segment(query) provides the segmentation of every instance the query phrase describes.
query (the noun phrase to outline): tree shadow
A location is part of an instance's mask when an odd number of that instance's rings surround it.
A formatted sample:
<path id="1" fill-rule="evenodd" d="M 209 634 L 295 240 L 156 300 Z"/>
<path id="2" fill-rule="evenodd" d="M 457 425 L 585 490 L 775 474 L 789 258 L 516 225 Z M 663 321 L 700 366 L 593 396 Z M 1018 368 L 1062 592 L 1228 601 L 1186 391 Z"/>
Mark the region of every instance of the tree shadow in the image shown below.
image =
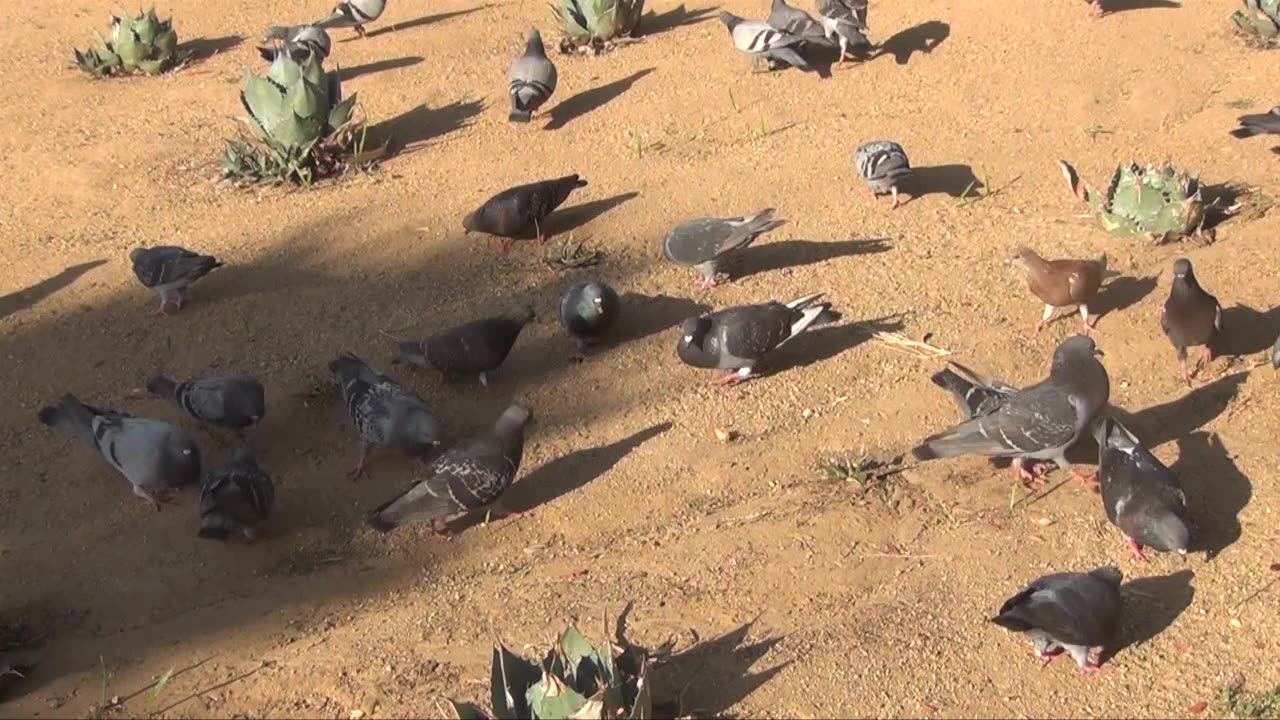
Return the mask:
<path id="1" fill-rule="evenodd" d="M 368 32 L 365 38 L 371 38 L 386 34 L 394 33 L 426 26 L 456 17 L 466 15 L 490 7 L 487 3 L 467 9 L 434 14 L 421 17 L 409 21 L 393 24 Z M 344 39 L 342 42 L 350 42 L 356 37 Z"/>
<path id="2" fill-rule="evenodd" d="M 1132 414 L 1113 405 L 1107 410 L 1112 413 L 1150 448 L 1156 447 L 1170 441 L 1189 435 L 1220 415 L 1238 394 L 1240 386 L 1246 379 L 1248 373 L 1233 373 L 1201 386 L 1172 401 L 1147 408 Z"/>
<path id="3" fill-rule="evenodd" d="M 605 213 L 638 196 L 638 191 L 619 194 L 606 198 L 576 205 L 556 212 L 548 218 L 546 226 L 550 234 L 558 234 L 574 230 L 592 221 Z"/>
<path id="4" fill-rule="evenodd" d="M 930 53 L 950 35 L 950 25 L 935 19 L 898 32 L 886 40 L 869 59 L 873 59 L 884 55 L 894 55 L 897 64 L 904 65 L 908 63 L 914 53 Z"/>
<path id="5" fill-rule="evenodd" d="M 1264 351 L 1272 346 L 1280 330 L 1280 305 L 1262 313 L 1241 303 L 1223 310 L 1221 331 L 1214 343 L 1214 350 L 1218 355 L 1237 356 L 1250 355 Z"/>
<path id="6" fill-rule="evenodd" d="M 347 82 L 361 76 L 389 70 L 410 67 L 421 63 L 425 59 L 420 56 L 405 56 L 405 57 L 383 60 L 345 68 L 339 68 L 337 72 L 341 82 Z"/>
<path id="7" fill-rule="evenodd" d="M 1169 0 L 1104 0 L 1103 4 L 1108 14 L 1147 9 L 1174 9 L 1181 8 L 1183 4 Z"/>
<path id="8" fill-rule="evenodd" d="M 749 633 L 757 618 L 733 630 L 711 639 L 701 641 L 678 653 L 660 650 L 656 653 L 651 671 L 652 687 L 663 689 L 675 697 L 654 697 L 655 717 L 724 717 L 727 710 L 740 702 L 767 683 L 792 662 L 787 661 L 753 674 L 752 667 L 769 653 L 784 638 L 780 636 L 767 637 L 757 642 L 749 642 Z"/>
<path id="9" fill-rule="evenodd" d="M 743 279 L 757 274 L 815 264 L 842 257 L 885 252 L 893 249 L 888 238 L 853 238 L 840 241 L 817 241 L 798 239 L 765 243 L 747 248 L 731 256 L 726 264 L 737 267 L 737 279 Z"/>
<path id="10" fill-rule="evenodd" d="M 1158 281 L 1158 276 L 1154 275 L 1140 278 L 1129 276 L 1114 277 L 1105 284 L 1094 301 L 1090 305 L 1090 311 L 1100 316 L 1126 309 L 1140 301 L 1154 290 Z"/>
<path id="11" fill-rule="evenodd" d="M 616 80 L 607 84 L 582 91 L 559 103 L 549 111 L 551 121 L 545 126 L 545 130 L 558 130 L 572 120 L 599 108 L 626 92 L 634 83 L 655 70 L 651 67 L 634 73 L 627 77 Z"/>
<path id="12" fill-rule="evenodd" d="M 47 297 L 71 284 L 87 272 L 108 262 L 105 258 L 68 267 L 56 275 L 29 287 L 0 297 L 0 320 L 16 312 L 29 309 Z"/>
<path id="13" fill-rule="evenodd" d="M 1125 583 L 1121 586 L 1122 604 L 1122 625 L 1113 644 L 1103 649 L 1099 663 L 1104 664 L 1121 652 L 1131 647 L 1144 644 L 1165 630 L 1190 606 L 1195 594 L 1195 588 L 1191 583 L 1195 576 L 1191 570 L 1185 569 L 1168 575 L 1139 578 Z"/>
<path id="14" fill-rule="evenodd" d="M 771 375 L 781 374 L 787 371 L 806 367 L 829 359 L 854 348 L 872 338 L 872 332 L 897 332 L 903 327 L 901 316 L 894 314 L 875 319 L 827 326 L 808 330 L 779 348 L 773 357 L 767 358 L 764 366 L 773 368 Z M 838 308 L 832 310 L 838 313 Z"/>
<path id="15" fill-rule="evenodd" d="M 209 59 L 218 54 L 234 49 L 244 42 L 245 38 L 238 35 L 230 35 L 213 38 L 198 38 L 179 44 L 177 52 L 185 55 L 188 64 L 202 62 Z"/>
<path id="16" fill-rule="evenodd" d="M 712 6 L 691 11 L 687 10 L 684 3 L 662 13 L 650 12 L 643 16 L 639 26 L 641 36 L 654 35 L 681 27 L 697 24 L 713 18 L 721 6 Z"/>
<path id="17" fill-rule="evenodd" d="M 969 165 L 961 164 L 950 164 L 948 165 L 928 166 L 912 168 L 912 173 L 904 185 L 912 194 L 912 200 L 932 194 L 946 194 L 954 198 L 960 198 L 977 191 L 985 187 L 976 176 Z"/>
<path id="18" fill-rule="evenodd" d="M 375 137 L 384 138 L 390 142 L 396 153 L 466 127 L 471 119 L 480 114 L 484 108 L 484 98 L 474 100 L 461 100 L 433 109 L 425 105 L 419 105 L 395 117 L 370 126 L 369 133 Z"/>
<path id="19" fill-rule="evenodd" d="M 1177 439 L 1179 459 L 1172 467 L 1181 482 L 1195 527 L 1191 539 L 1191 551 L 1205 551 L 1206 560 L 1211 560 L 1240 538 L 1242 531 L 1238 517 L 1252 498 L 1252 484 L 1240 470 L 1216 433 L 1198 431 Z"/>
<path id="20" fill-rule="evenodd" d="M 615 346 L 640 340 L 675 327 L 690 317 L 695 317 L 710 311 L 712 307 L 690 299 L 661 295 L 650 296 L 631 292 L 621 295 L 622 313 L 619 321 L 620 325 L 614 336 L 616 339 L 606 342 L 606 346 Z"/>

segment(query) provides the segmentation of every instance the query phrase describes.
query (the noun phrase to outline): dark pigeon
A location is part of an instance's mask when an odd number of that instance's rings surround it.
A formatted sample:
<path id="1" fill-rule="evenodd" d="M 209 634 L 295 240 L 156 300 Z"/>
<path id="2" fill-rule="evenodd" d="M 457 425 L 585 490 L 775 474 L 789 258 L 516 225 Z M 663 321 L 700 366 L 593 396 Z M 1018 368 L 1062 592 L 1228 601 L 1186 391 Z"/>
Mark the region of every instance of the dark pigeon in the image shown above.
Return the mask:
<path id="1" fill-rule="evenodd" d="M 911 176 L 912 172 L 908 157 L 900 144 L 892 141 L 871 141 L 860 146 L 855 150 L 854 159 L 855 165 L 873 197 L 888 192 L 892 194 L 892 209 L 899 206 L 899 192 L 900 184 Z"/>
<path id="2" fill-rule="evenodd" d="M 191 285 L 222 265 L 216 258 L 196 253 L 177 246 L 159 246 L 150 248 L 134 248 L 129 255 L 134 274 L 145 287 L 155 290 L 161 298 L 157 314 L 169 314 L 171 305 L 175 310 L 180 310 Z"/>
<path id="3" fill-rule="evenodd" d="M 712 383 L 732 385 L 756 376 L 755 366 L 768 354 L 820 321 L 830 321 L 839 316 L 831 310 L 830 303 L 817 303 L 823 293 L 815 293 L 784 304 L 774 301 L 761 304 L 734 307 L 685 320 L 682 327 L 682 336 L 677 347 L 677 355 L 685 363 L 694 367 L 730 371 Z"/>
<path id="4" fill-rule="evenodd" d="M 682 223 L 674 228 L 665 238 L 663 244 L 663 254 L 665 258 L 679 265 L 696 269 L 701 273 L 700 289 L 710 289 L 727 277 L 717 273 L 718 261 L 730 252 L 750 246 L 760 235 L 783 225 L 785 221 L 773 219 L 773 208 L 767 208 L 750 215 L 733 218 L 699 218 Z"/>
<path id="5" fill-rule="evenodd" d="M 621 302 L 616 292 L 607 284 L 597 281 L 577 283 L 569 288 L 561 299 L 559 316 L 562 325 L 574 340 L 576 345 L 575 361 L 584 358 L 587 347 L 604 335 L 615 325 L 621 312 Z"/>
<path id="6" fill-rule="evenodd" d="M 503 364 L 525 326 L 536 318 L 531 306 L 518 311 L 494 317 L 473 321 L 430 337 L 423 341 L 401 341 L 392 364 L 405 364 L 422 368 L 433 368 L 450 378 L 460 375 L 477 375 L 481 384 L 488 388 L 487 372 L 495 370 Z"/>
<path id="7" fill-rule="evenodd" d="M 1280 106 L 1276 106 L 1266 113 L 1250 114 L 1242 115 L 1237 119 L 1241 126 L 1231 131 L 1231 135 L 1238 138 L 1246 138 L 1262 134 L 1280 134 Z"/>
<path id="8" fill-rule="evenodd" d="M 1059 573 L 1041 577 L 1005 602 L 991 622 L 1010 630 L 1027 634 L 1032 640 L 1036 654 L 1043 664 L 1047 664 L 1065 650 L 1077 663 L 1082 672 L 1096 672 L 1100 667 L 1089 659 L 1090 648 L 1104 646 L 1114 640 L 1121 616 L 1121 572 L 1116 567 L 1104 567 L 1085 573 Z"/>
<path id="9" fill-rule="evenodd" d="M 1218 300 L 1199 285 L 1190 262 L 1184 258 L 1180 258 L 1173 264 L 1173 279 L 1169 296 L 1164 305 L 1161 318 L 1162 329 L 1175 348 L 1183 376 L 1188 386 L 1192 385 L 1191 379 L 1194 374 L 1187 366 L 1187 348 L 1194 346 L 1205 346 L 1202 362 L 1211 362 L 1214 357 L 1213 343 L 1221 330 L 1222 320 L 1222 310 Z"/>
<path id="10" fill-rule="evenodd" d="M 359 358 L 349 353 L 343 353 L 328 364 L 335 381 L 341 389 L 345 404 L 354 427 L 360 436 L 360 453 L 357 463 L 349 476 L 354 480 L 363 474 L 368 452 L 372 446 L 393 446 L 407 454 L 421 456 L 444 441 L 444 427 L 431 413 L 423 400 L 390 378 L 374 370 Z"/>
<path id="11" fill-rule="evenodd" d="M 256 379 L 245 377 L 201 377 L 179 383 L 165 376 L 155 376 L 147 382 L 146 388 L 152 395 L 173 401 L 190 415 L 198 420 L 233 430 L 238 436 L 242 436 L 244 430 L 260 421 L 265 416 L 265 399 L 263 386 Z"/>
<path id="12" fill-rule="evenodd" d="M 1186 498 L 1176 476 L 1120 423 L 1113 418 L 1104 416 L 1094 423 L 1094 435 L 1100 449 L 1098 477 L 1104 509 L 1108 518 L 1124 535 L 1127 544 L 1135 559 L 1146 561 L 1141 549 L 1147 546 L 1163 552 L 1176 552 L 1185 556 L 1188 548 L 1189 532 L 1186 523 Z"/>
<path id="13" fill-rule="evenodd" d="M 532 232 L 539 243 L 545 243 L 547 239 L 543 229 L 543 223 L 548 216 L 565 201 L 574 190 L 588 184 L 576 174 L 518 186 L 503 191 L 485 201 L 481 206 L 464 218 L 463 225 L 467 233 L 480 232 L 504 238 L 500 245 L 504 252 L 510 247 L 510 239 L 525 237 Z"/>
<path id="14" fill-rule="evenodd" d="M 274 485 L 271 478 L 257 463 L 251 450 L 242 446 L 236 452 L 231 463 L 210 475 L 202 486 L 200 501 L 201 526 L 197 537 L 208 539 L 226 540 L 232 532 L 240 532 L 247 540 L 253 540 L 269 518 L 274 504 Z"/>
<path id="15" fill-rule="evenodd" d="M 381 532 L 388 532 L 412 520 L 430 521 L 436 533 L 445 533 L 447 520 L 450 516 L 491 506 L 513 484 L 521 462 L 524 443 L 524 429 L 531 416 L 530 410 L 513 404 L 500 416 L 492 430 L 475 435 L 449 448 L 428 466 L 426 477 L 401 494 L 374 510 L 369 519 L 370 526 Z"/>

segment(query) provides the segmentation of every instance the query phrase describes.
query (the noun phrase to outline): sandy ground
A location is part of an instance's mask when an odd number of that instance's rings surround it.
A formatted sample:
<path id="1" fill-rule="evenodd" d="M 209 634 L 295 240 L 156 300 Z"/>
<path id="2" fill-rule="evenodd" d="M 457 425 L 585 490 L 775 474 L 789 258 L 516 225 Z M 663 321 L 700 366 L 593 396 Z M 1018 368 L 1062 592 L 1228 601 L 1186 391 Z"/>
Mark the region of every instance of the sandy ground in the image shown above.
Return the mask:
<path id="1" fill-rule="evenodd" d="M 0 351 L 7 377 L 0 449 L 9 468 L 0 490 L 0 609 L 12 640 L 23 634 L 39 664 L 4 714 L 81 718 L 115 695 L 117 715 L 369 717 L 435 714 L 439 697 L 486 698 L 490 643 L 543 644 L 575 617 L 591 635 L 632 600 L 632 637 L 651 646 L 672 637 L 685 652 L 655 675 L 655 692 L 694 716 L 1183 716 L 1239 673 L 1255 690 L 1280 682 L 1277 589 L 1247 598 L 1275 576 L 1280 464 L 1275 453 L 1280 372 L 1248 368 L 1280 330 L 1279 215 L 1227 220 L 1209 241 L 1159 247 L 1106 235 L 1082 218 L 1053 161 L 1071 159 L 1095 185 L 1120 161 L 1173 159 L 1213 184 L 1236 182 L 1280 193 L 1275 142 L 1229 138 L 1235 115 L 1273 105 L 1276 55 L 1241 48 L 1229 34 L 1229 0 L 1135 8 L 1089 23 L 1083 1 L 872 3 L 870 27 L 887 52 L 823 78 L 792 72 L 752 75 L 708 5 L 656 2 L 645 41 L 598 58 L 558 58 L 561 82 L 547 119 L 525 127 L 506 123 L 505 72 L 531 23 L 555 38 L 544 2 L 395 1 L 366 41 L 337 33 L 334 54 L 373 127 L 410 146 L 375 173 L 306 191 L 228 189 L 214 182 L 222 139 L 235 131 L 241 70 L 258 66 L 251 38 L 270 22 L 305 20 L 327 9 L 315 0 L 210 0 L 173 7 L 180 37 L 222 50 L 174 76 L 91 83 L 67 63 L 115 4 L 57 0 L 12 6 L 4 30 L 0 241 Z M 1052 257 L 1112 257 L 1097 336 L 1112 380 L 1112 400 L 1186 484 L 1204 554 L 1134 563 L 1091 492 L 1073 482 L 1010 511 L 1010 474 L 981 460 L 944 461 L 911 470 L 869 493 L 814 471 L 823 455 L 897 452 L 956 419 L 955 407 L 927 378 L 942 362 L 900 353 L 847 324 L 824 329 L 780 352 L 773 376 L 726 391 L 675 358 L 676 324 L 700 308 L 826 292 L 849 322 L 875 322 L 951 350 L 957 359 L 1018 384 L 1041 378 L 1054 345 L 1078 327 L 1073 320 L 1030 334 L 1041 309 L 1005 258 L 1022 242 Z M 385 367 L 390 347 L 378 330 L 424 333 L 528 301 L 540 311 L 489 391 L 399 371 L 458 433 L 487 424 L 513 398 L 537 411 L 511 506 L 534 511 L 443 540 L 418 527 L 379 537 L 361 519 L 411 478 L 409 463 L 389 457 L 357 484 L 344 479 L 357 445 L 340 411 L 308 398 L 335 352 L 352 350 Z M 274 535 L 250 546 L 198 541 L 192 493 L 158 514 L 136 501 L 107 465 L 36 423 L 36 410 L 69 389 L 92 403 L 123 406 L 126 391 L 157 370 L 179 375 L 236 370 L 268 384 L 268 416 L 256 436 L 278 488 Z M 1117 563 L 1132 580 L 1123 641 L 1108 673 L 1085 678 L 1062 662 L 1041 671 L 1025 641 L 985 622 L 1002 600 L 1033 576 Z M 588 179 L 555 226 L 607 251 L 602 266 L 553 273 L 530 243 L 504 257 L 461 233 L 461 216 L 499 188 L 574 171 Z M 736 283 L 696 294 L 692 274 L 661 262 L 659 241 L 672 224 L 696 214 L 739 215 L 767 206 L 789 221 L 731 264 Z M 1203 284 L 1225 305 L 1232 356 L 1214 362 L 1189 393 L 1158 322 L 1174 256 L 1189 255 Z M 630 297 L 620 343 L 578 367 L 551 310 L 563 287 L 585 276 L 601 276 Z M 152 318 L 155 296 L 136 284 L 125 257 L 131 246 L 180 243 L 226 261 L 177 318 Z M 895 212 L 865 196 L 849 157 L 860 141 L 897 138 L 925 179 L 916 198 Z M 190 427 L 212 466 L 231 452 L 163 402 L 134 402 L 128 407 Z M 956 202 L 972 172 L 999 192 L 974 203 Z M 763 18 L 764 3 L 732 0 L 723 9 Z M 719 443 L 714 427 L 733 429 L 736 441 Z"/>

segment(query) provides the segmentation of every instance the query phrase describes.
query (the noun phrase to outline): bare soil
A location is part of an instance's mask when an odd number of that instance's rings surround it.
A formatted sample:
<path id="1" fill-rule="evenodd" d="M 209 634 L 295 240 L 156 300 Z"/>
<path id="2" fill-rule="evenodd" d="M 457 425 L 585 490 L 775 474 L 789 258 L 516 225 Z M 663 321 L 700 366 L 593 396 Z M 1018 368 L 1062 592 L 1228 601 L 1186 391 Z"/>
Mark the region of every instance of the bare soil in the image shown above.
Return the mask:
<path id="1" fill-rule="evenodd" d="M 688 714 L 766 717 L 895 716 L 1186 716 L 1239 673 L 1254 690 L 1280 683 L 1277 588 L 1247 598 L 1276 576 L 1279 372 L 1251 366 L 1280 330 L 1279 213 L 1228 219 L 1208 238 L 1164 246 L 1108 236 L 1081 215 L 1053 161 L 1068 158 L 1096 185 L 1121 161 L 1172 159 L 1214 185 L 1235 182 L 1276 195 L 1280 164 L 1267 139 L 1233 140 L 1234 117 L 1274 105 L 1276 55 L 1244 48 L 1229 33 L 1230 0 L 1137 4 L 1093 23 L 1080 0 L 872 2 L 871 34 L 887 51 L 821 78 L 793 71 L 752 75 L 708 4 L 656 2 L 645 40 L 599 57 L 557 57 L 561 81 L 547 117 L 523 127 L 506 122 L 505 72 L 531 24 L 556 37 L 544 2 L 394 1 L 365 41 L 335 32 L 334 55 L 372 126 L 410 146 L 377 171 L 308 190 L 226 188 L 214 181 L 222 141 L 236 131 L 242 69 L 260 66 L 252 41 L 266 24 L 303 21 L 328 9 L 316 0 L 170 2 L 180 37 L 220 51 L 163 78 L 91 82 L 68 63 L 115 4 L 56 0 L 6 8 L 0 180 L 0 351 L 7 377 L 0 448 L 9 470 L 0 489 L 0 611 L 7 639 L 39 661 L 3 712 L 21 716 L 389 717 L 438 714 L 439 698 L 486 699 L 490 643 L 545 644 L 572 618 L 591 636 L 632 600 L 631 637 L 650 646 L 730 635 L 675 660 L 655 676 L 655 691 Z M 676 324 L 700 309 L 825 291 L 848 322 L 876 324 L 953 351 L 955 359 L 1017 384 L 1038 380 L 1075 319 L 1030 333 L 1041 309 L 1006 259 L 1020 243 L 1051 257 L 1111 257 L 1098 332 L 1116 404 L 1186 483 L 1205 553 L 1133 563 L 1094 494 L 1074 482 L 1010 509 L 1011 473 L 982 460 L 937 461 L 865 490 L 816 471 L 820 457 L 896 454 L 958 418 L 950 399 L 927 380 L 943 361 L 907 355 L 848 323 L 824 329 L 778 353 L 771 377 L 723 390 L 675 358 Z M 521 477 L 508 505 L 533 512 L 440 538 L 417 526 L 382 537 L 362 524 L 364 516 L 412 478 L 408 462 L 388 456 L 357 484 L 344 479 L 357 445 L 341 411 L 307 393 L 325 382 L 327 360 L 347 349 L 386 367 L 391 347 L 379 331 L 421 334 L 529 301 L 540 313 L 489 390 L 398 370 L 458 433 L 487 424 L 514 398 L 536 409 Z M 211 467 L 231 454 L 169 404 L 123 398 L 154 372 L 249 372 L 268 384 L 268 416 L 254 437 L 278 487 L 274 533 L 252 545 L 199 541 L 193 493 L 158 514 L 139 502 L 103 462 L 36 423 L 36 410 L 65 392 L 179 422 L 195 434 Z M 1038 574 L 1117 563 L 1132 580 L 1123 642 L 1106 674 L 1082 677 L 1063 661 L 1041 671 L 1024 640 L 986 622 L 1006 596 Z M 553 272 L 530 242 L 503 256 L 461 231 L 462 215 L 505 186 L 575 171 L 589 180 L 557 218 L 555 244 L 573 234 L 608 253 L 594 269 Z M 789 221 L 731 264 L 736 283 L 698 294 L 691 273 L 661 262 L 659 241 L 674 223 L 699 214 L 734 215 L 769 206 Z M 1210 364 L 1189 392 L 1158 324 L 1173 258 L 1185 255 L 1225 307 L 1231 354 Z M 622 340 L 578 367 L 553 315 L 559 292 L 579 277 L 602 277 L 629 296 Z M 199 249 L 225 261 L 176 318 L 151 317 L 157 299 L 131 276 L 128 249 L 163 242 Z M 865 195 L 850 158 L 859 142 L 897 138 L 920 170 L 912 201 L 895 211 Z M 971 173 L 998 193 L 961 204 Z M 765 3 L 736 0 L 722 9 L 764 18 Z"/>

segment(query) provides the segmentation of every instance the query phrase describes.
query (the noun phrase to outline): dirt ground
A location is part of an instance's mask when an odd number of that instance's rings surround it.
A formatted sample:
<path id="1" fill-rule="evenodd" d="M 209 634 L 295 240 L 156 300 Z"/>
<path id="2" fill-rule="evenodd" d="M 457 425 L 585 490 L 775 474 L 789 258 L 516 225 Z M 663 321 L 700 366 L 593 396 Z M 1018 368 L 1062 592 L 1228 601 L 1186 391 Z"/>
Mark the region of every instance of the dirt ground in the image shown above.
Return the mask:
<path id="1" fill-rule="evenodd" d="M 1214 185 L 1233 182 L 1280 194 L 1276 142 L 1229 138 L 1236 115 L 1274 105 L 1276 55 L 1241 48 L 1229 33 L 1230 0 L 1204 0 L 1173 9 L 1146 2 L 1091 23 L 1082 0 L 871 2 L 870 26 L 884 53 L 823 78 L 794 72 L 752 75 L 709 4 L 655 1 L 645 40 L 598 58 L 557 57 L 561 79 L 547 118 L 525 127 L 506 122 L 505 72 L 530 24 L 557 38 L 544 2 L 394 1 L 365 41 L 337 32 L 333 55 L 373 127 L 409 146 L 375 173 L 306 191 L 228 189 L 214 182 L 222 140 L 235 131 L 242 69 L 259 66 L 252 41 L 267 23 L 305 21 L 328 10 L 321 0 L 170 2 L 180 37 L 220 51 L 179 73 L 155 79 L 90 82 L 68 63 L 116 4 L 54 0 L 9 7 L 5 36 L 0 232 L 0 352 L 7 372 L 0 450 L 9 468 L 0 490 L 0 619 L 38 665 L 2 713 L 23 716 L 399 717 L 439 713 L 439 698 L 486 699 L 490 643 L 544 645 L 573 618 L 591 635 L 632 600 L 631 637 L 652 647 L 673 638 L 680 654 L 654 675 L 655 692 L 692 716 L 1186 716 L 1240 674 L 1255 691 L 1280 683 L 1278 588 L 1249 597 L 1276 576 L 1279 372 L 1250 366 L 1280 330 L 1279 213 L 1222 222 L 1215 239 L 1162 247 L 1105 235 L 1082 216 L 1053 162 L 1068 158 L 1097 185 L 1119 161 L 1172 159 Z M 867 492 L 815 471 L 822 456 L 898 453 L 958 418 L 950 399 L 927 380 L 943 361 L 900 353 L 848 323 L 874 323 L 953 351 L 956 359 L 1018 384 L 1042 378 L 1053 346 L 1078 326 L 1071 319 L 1030 334 L 1041 309 L 1005 258 L 1022 242 L 1052 257 L 1111 257 L 1097 336 L 1112 380 L 1112 401 L 1186 484 L 1204 553 L 1135 564 L 1090 491 L 1073 482 L 1010 509 L 1011 474 L 982 460 L 941 461 L 910 470 Z M 533 512 L 440 539 L 418 526 L 380 537 L 362 519 L 410 479 L 409 463 L 387 457 L 357 484 L 345 479 L 357 442 L 340 410 L 309 396 L 335 353 L 349 349 L 387 369 L 390 346 L 379 330 L 422 334 L 530 301 L 540 312 L 487 392 L 424 373 L 393 372 L 424 394 L 456 434 L 487 424 L 514 398 L 535 409 L 521 476 L 508 505 Z M 125 406 L 124 394 L 158 370 L 178 375 L 234 371 L 259 376 L 268 387 L 268 414 L 255 439 L 278 487 L 274 534 L 250 546 L 198 540 L 194 494 L 154 513 L 102 461 L 36 423 L 36 410 L 68 390 L 95 404 Z M 1106 674 L 1084 677 L 1062 662 L 1041 671 L 1024 640 L 986 622 L 1006 597 L 1038 574 L 1118 564 L 1129 579 L 1124 639 Z M 796 297 L 824 290 L 846 318 L 780 352 L 772 377 L 724 390 L 675 358 L 676 324 L 702 307 Z M 605 263 L 584 271 L 552 272 L 528 242 L 504 257 L 460 231 L 462 215 L 499 188 L 575 171 L 589 180 L 554 221 L 557 231 L 605 249 Z M 661 262 L 660 239 L 680 219 L 769 208 L 788 221 L 729 266 L 736 283 L 698 294 L 692 274 Z M 1188 392 L 1158 322 L 1173 258 L 1182 254 L 1225 306 L 1230 351 Z M 620 342 L 578 367 L 552 310 L 569 282 L 600 276 L 629 296 Z M 156 297 L 136 284 L 126 258 L 132 246 L 177 243 L 224 260 L 178 317 L 152 318 Z M 860 141 L 899 139 L 926 180 L 898 211 L 864 194 L 850 156 Z M 212 467 L 231 453 L 168 404 L 136 400 L 127 406 L 189 427 Z M 959 204 L 969 171 L 998 193 Z M 722 8 L 763 18 L 765 2 L 734 0 Z"/>

